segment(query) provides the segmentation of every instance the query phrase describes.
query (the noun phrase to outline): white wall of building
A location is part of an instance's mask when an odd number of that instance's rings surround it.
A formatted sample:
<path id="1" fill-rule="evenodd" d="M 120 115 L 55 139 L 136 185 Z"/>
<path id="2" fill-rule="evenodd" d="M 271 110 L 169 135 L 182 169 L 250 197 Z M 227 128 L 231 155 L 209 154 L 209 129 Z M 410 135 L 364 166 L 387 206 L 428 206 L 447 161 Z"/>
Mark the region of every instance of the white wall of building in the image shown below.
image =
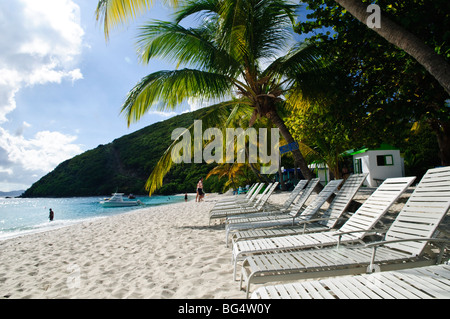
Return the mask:
<path id="1" fill-rule="evenodd" d="M 353 155 L 354 172 L 358 174 L 356 161 L 360 160 L 361 165 L 360 166 L 362 170 L 361 173 L 369 173 L 364 185 L 371 187 L 377 187 L 384 179 L 395 177 L 404 177 L 404 162 L 400 155 L 400 150 L 369 150 L 363 153 Z M 384 165 L 379 165 L 378 156 L 385 159 Z"/>

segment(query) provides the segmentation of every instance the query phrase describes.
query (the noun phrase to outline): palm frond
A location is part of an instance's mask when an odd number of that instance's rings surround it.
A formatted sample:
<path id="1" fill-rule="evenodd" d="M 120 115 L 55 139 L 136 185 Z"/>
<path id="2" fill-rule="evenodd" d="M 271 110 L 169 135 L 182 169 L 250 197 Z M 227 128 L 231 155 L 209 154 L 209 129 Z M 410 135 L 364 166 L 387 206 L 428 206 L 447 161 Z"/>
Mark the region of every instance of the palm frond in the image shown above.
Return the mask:
<path id="1" fill-rule="evenodd" d="M 315 45 L 301 43 L 295 46 L 290 50 L 288 54 L 277 59 L 267 67 L 263 75 L 267 76 L 283 78 L 286 80 L 280 82 L 279 86 L 283 85 L 289 90 L 284 90 L 284 94 L 288 101 L 287 106 L 301 106 L 307 103 L 314 102 L 319 103 L 327 94 L 327 89 L 333 80 L 332 64 L 328 55 L 322 51 L 318 50 Z"/>
<path id="2" fill-rule="evenodd" d="M 108 39 L 110 31 L 111 30 L 121 24 L 127 23 L 136 18 L 148 10 L 152 6 L 153 2 L 152 0 L 99 0 L 96 10 L 96 20 L 102 22 L 106 39 Z M 169 0 L 171 4 L 175 6 L 178 4 L 178 0 Z"/>
<path id="3" fill-rule="evenodd" d="M 174 22 L 179 23 L 189 17 L 191 17 L 201 13 L 202 19 L 208 18 L 210 19 L 216 16 L 218 7 L 218 0 L 197 0 L 195 1 L 184 1 L 179 7 L 177 11 L 174 16 Z"/>
<path id="4" fill-rule="evenodd" d="M 173 164 L 172 157 L 172 151 L 174 147 L 179 141 L 178 139 L 175 139 L 166 150 L 163 155 L 157 163 L 150 175 L 145 185 L 146 190 L 149 192 L 150 196 L 154 191 L 162 186 L 164 177 L 171 169 Z M 228 118 L 228 114 L 230 113 L 230 103 L 224 102 L 217 104 L 209 107 L 209 109 L 204 115 L 199 118 L 199 120 L 202 120 L 202 124 L 206 127 L 222 126 L 224 119 Z M 194 123 L 186 129 L 193 133 Z"/>
<path id="5" fill-rule="evenodd" d="M 207 24 L 197 28 L 186 28 L 176 23 L 160 21 L 155 21 L 141 27 L 138 37 L 137 48 L 138 52 L 143 63 L 147 63 L 153 58 L 162 58 L 167 60 L 167 61 L 195 67 L 202 70 L 213 71 L 218 71 L 224 74 L 232 74 L 239 69 L 239 64 L 225 51 L 219 48 L 211 39 L 212 32 Z"/>
<path id="6" fill-rule="evenodd" d="M 205 180 L 206 180 L 210 177 L 216 175 L 218 175 L 219 179 L 224 176 L 228 173 L 228 168 L 229 164 L 225 164 L 223 165 L 219 165 L 215 167 L 206 174 Z"/>
<path id="7" fill-rule="evenodd" d="M 321 59 L 322 53 L 314 44 L 309 45 L 301 43 L 292 47 L 287 54 L 273 61 L 266 69 L 261 76 L 269 76 L 274 73 L 276 73 L 290 79 L 295 79 L 298 75 L 306 72 L 324 70 L 326 67 Z"/>
<path id="8" fill-rule="evenodd" d="M 150 108 L 155 108 L 161 111 L 173 110 L 189 97 L 209 99 L 222 99 L 226 97 L 232 84 L 228 77 L 219 74 L 190 69 L 181 69 L 183 70 L 165 71 L 159 71 L 146 76 L 129 92 L 126 100 L 122 107 L 121 113 L 125 113 L 129 126 L 131 122 L 138 121 Z"/>
<path id="9" fill-rule="evenodd" d="M 240 120 L 244 118 L 248 118 L 252 113 L 254 109 L 246 103 L 241 100 L 235 100 L 234 108 L 233 109 L 229 115 L 228 118 L 225 123 L 225 126 L 229 128 L 232 123 L 233 122 L 240 122 Z"/>
<path id="10" fill-rule="evenodd" d="M 292 34 L 289 29 L 292 29 L 292 18 L 298 5 L 296 5 L 288 1 L 280 1 L 276 0 L 268 1 L 245 1 L 236 0 L 232 1 L 224 1 L 221 15 L 224 21 L 223 25 L 225 30 L 231 30 L 228 34 L 231 40 L 236 37 L 240 38 L 241 47 L 250 62 L 267 58 L 272 59 L 284 50 L 285 46 L 288 42 L 287 39 L 292 38 Z"/>
<path id="11" fill-rule="evenodd" d="M 162 157 L 158 161 L 151 173 L 145 185 L 145 188 L 148 192 L 150 197 L 154 191 L 159 188 L 163 185 L 163 179 L 165 175 L 169 172 L 173 164 L 172 158 L 171 157 L 171 153 L 173 148 L 178 142 L 178 140 L 175 140 L 164 153 Z"/>

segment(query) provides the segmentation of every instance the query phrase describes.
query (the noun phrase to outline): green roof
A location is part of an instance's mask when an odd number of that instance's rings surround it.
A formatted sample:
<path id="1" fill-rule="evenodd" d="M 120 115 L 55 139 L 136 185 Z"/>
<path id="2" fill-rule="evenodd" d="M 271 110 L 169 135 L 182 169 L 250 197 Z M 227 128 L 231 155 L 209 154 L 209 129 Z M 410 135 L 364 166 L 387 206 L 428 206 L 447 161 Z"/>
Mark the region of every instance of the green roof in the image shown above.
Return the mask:
<path id="1" fill-rule="evenodd" d="M 352 155 L 350 156 L 362 153 L 364 153 L 370 149 L 368 148 L 364 148 L 350 153 L 347 155 Z"/>
<path id="2" fill-rule="evenodd" d="M 342 154 L 344 156 L 352 156 L 357 154 L 364 153 L 370 150 L 397 150 L 399 149 L 389 144 L 383 143 L 381 143 L 379 148 L 374 149 L 364 148 L 355 151 L 354 149 L 347 151 Z"/>

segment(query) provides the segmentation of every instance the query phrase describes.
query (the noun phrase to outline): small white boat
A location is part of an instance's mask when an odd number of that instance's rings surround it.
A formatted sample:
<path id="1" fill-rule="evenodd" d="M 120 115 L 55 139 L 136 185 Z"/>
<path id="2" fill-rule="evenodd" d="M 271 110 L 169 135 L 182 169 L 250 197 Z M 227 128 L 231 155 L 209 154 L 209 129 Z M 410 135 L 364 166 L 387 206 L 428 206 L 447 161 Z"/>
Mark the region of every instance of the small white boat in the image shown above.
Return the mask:
<path id="1" fill-rule="evenodd" d="M 100 205 L 101 203 L 103 207 L 123 207 L 136 206 L 141 204 L 142 203 L 138 200 L 123 200 L 123 193 L 113 193 L 111 198 L 100 201 Z"/>

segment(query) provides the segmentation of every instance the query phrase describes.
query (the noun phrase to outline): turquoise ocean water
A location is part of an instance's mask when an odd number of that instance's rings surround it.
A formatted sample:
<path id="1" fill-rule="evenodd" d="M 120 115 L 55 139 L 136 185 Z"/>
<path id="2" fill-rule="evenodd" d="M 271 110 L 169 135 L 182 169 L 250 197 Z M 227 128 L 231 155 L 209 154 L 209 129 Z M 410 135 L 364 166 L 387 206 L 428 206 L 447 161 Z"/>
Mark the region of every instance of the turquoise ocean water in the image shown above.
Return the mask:
<path id="1" fill-rule="evenodd" d="M 175 196 L 162 196 L 142 197 L 138 196 L 135 198 L 139 200 L 144 204 L 139 206 L 122 208 L 105 208 L 99 203 L 104 197 L 85 197 L 63 198 L 0 198 L 0 240 L 11 238 L 32 233 L 40 232 L 67 226 L 85 221 L 92 220 L 125 213 L 134 210 L 154 206 L 184 201 L 184 195 L 177 195 Z M 55 218 L 51 223 L 48 217 L 50 207 L 55 212 Z"/>

